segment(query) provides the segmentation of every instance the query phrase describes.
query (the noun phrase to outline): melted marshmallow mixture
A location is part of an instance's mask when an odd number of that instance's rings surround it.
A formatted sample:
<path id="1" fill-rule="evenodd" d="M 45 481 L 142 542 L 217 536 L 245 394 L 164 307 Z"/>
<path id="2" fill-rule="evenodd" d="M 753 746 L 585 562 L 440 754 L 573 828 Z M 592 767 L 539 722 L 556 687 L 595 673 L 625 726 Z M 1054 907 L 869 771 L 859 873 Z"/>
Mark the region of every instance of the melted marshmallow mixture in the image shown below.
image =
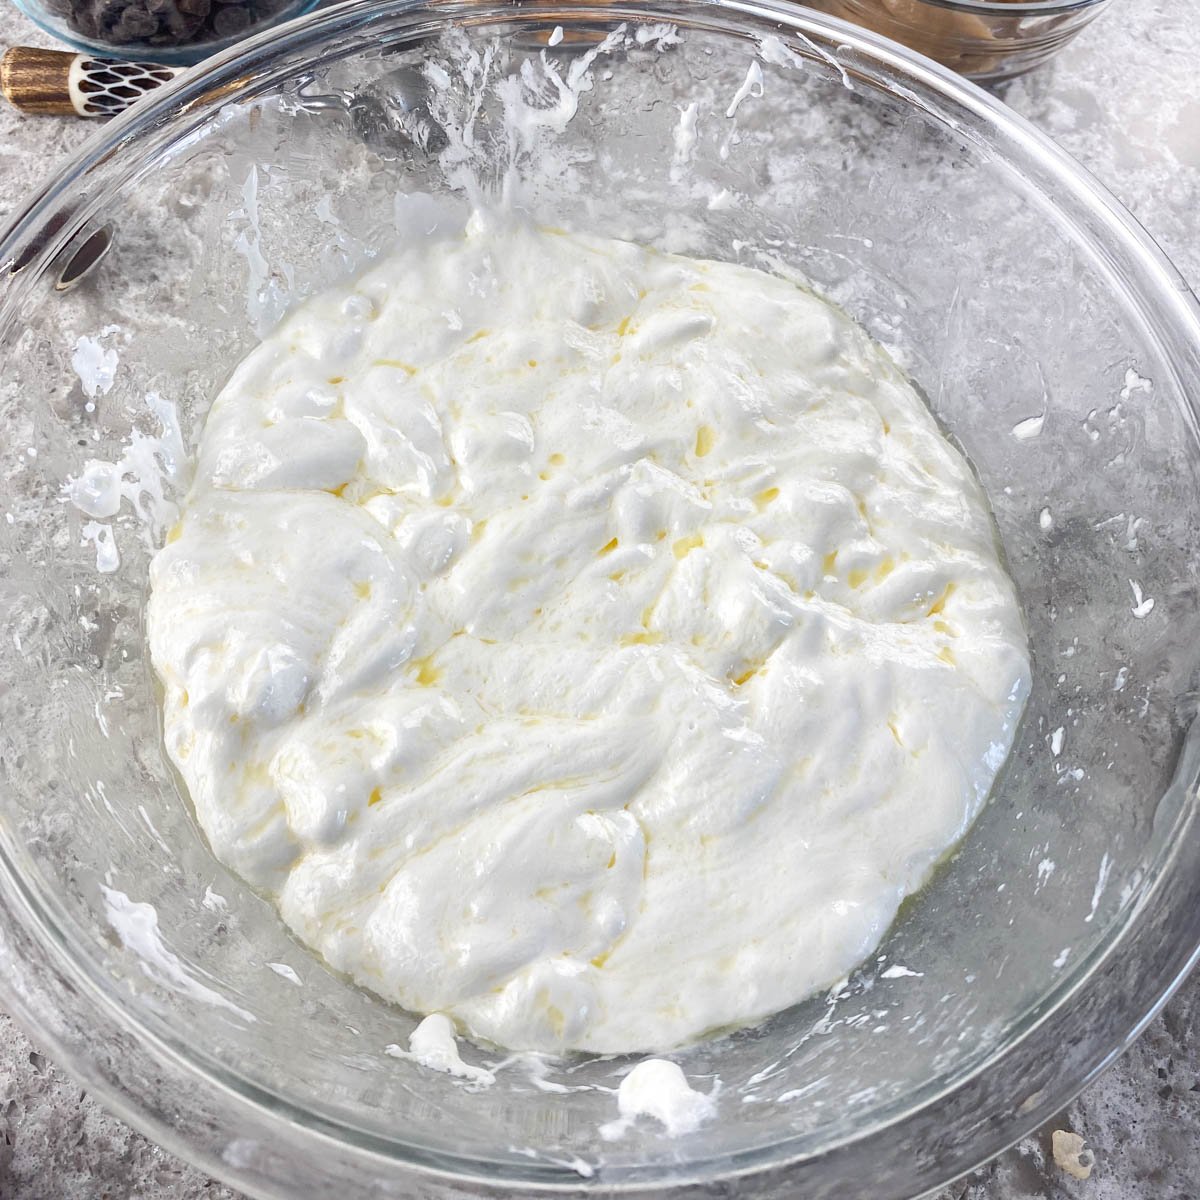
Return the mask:
<path id="1" fill-rule="evenodd" d="M 165 692 L 165 738 L 217 856 L 273 899 L 296 935 L 365 987 L 416 1012 L 446 1014 L 469 1033 L 515 1049 L 658 1050 L 778 1011 L 844 975 L 876 946 L 897 910 L 977 814 L 1008 751 L 1030 681 L 1026 636 L 981 489 L 901 372 L 844 314 L 790 282 L 746 267 L 659 254 L 629 243 L 476 223 L 454 239 L 411 246 L 357 280 L 307 302 L 241 364 L 211 410 L 184 516 L 153 563 L 148 636 Z"/>

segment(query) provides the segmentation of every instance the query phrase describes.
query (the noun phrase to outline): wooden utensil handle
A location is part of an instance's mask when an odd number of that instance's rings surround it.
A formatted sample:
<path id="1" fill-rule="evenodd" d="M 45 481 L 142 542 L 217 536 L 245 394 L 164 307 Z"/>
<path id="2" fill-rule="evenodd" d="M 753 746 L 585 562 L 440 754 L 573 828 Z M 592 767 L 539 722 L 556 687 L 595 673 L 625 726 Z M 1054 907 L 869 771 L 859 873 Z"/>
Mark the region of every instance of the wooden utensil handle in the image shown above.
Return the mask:
<path id="1" fill-rule="evenodd" d="M 31 114 L 94 117 L 115 115 L 148 92 L 173 79 L 182 69 L 155 64 L 106 61 L 81 54 L 19 46 L 10 48 L 0 60 L 0 91 L 18 109 Z"/>

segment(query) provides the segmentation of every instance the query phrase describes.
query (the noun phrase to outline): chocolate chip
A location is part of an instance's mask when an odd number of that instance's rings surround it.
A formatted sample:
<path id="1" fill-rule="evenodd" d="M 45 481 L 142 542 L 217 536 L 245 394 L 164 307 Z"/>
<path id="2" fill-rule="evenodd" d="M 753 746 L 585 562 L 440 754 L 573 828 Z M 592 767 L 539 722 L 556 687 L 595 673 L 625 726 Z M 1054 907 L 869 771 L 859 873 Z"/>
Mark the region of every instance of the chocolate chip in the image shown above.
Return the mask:
<path id="1" fill-rule="evenodd" d="M 104 29 L 110 29 L 117 24 L 124 9 L 124 4 L 119 0 L 97 0 L 93 7 L 93 14 L 97 27 Z"/>
<path id="2" fill-rule="evenodd" d="M 177 5 L 174 9 L 168 9 L 164 15 L 167 31 L 179 42 L 190 40 L 202 26 L 208 13 L 208 0 L 185 0 L 188 4 L 203 5 L 203 11 L 196 13 L 190 13 L 183 10 Z"/>
<path id="3" fill-rule="evenodd" d="M 74 11 L 68 19 L 70 27 L 90 39 L 95 37 L 99 29 L 91 11 Z"/>
<path id="4" fill-rule="evenodd" d="M 157 32 L 159 25 L 157 18 L 144 9 L 130 7 L 125 10 L 117 24 L 114 32 L 124 41 L 132 41 L 141 40 Z"/>
<path id="5" fill-rule="evenodd" d="M 247 30 L 252 24 L 251 14 L 243 7 L 231 5 L 224 5 L 216 11 L 212 23 L 214 31 L 219 37 L 230 37 L 235 36 Z"/>

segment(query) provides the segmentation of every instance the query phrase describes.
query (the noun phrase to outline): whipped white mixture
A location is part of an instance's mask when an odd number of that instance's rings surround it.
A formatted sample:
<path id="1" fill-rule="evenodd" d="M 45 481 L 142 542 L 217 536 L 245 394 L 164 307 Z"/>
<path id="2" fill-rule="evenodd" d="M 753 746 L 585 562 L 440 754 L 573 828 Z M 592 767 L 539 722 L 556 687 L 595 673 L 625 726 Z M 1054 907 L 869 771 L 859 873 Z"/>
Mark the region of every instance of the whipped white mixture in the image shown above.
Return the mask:
<path id="1" fill-rule="evenodd" d="M 876 946 L 898 908 L 975 817 L 1009 748 L 1029 684 L 1026 636 L 979 485 L 896 366 L 841 312 L 786 280 L 744 267 L 664 255 L 627 243 L 475 221 L 461 235 L 413 244 L 355 281 L 306 303 L 241 364 L 211 410 L 183 517 L 153 562 L 148 622 L 153 661 L 165 687 L 165 736 L 216 855 L 275 900 L 287 924 L 336 968 L 411 1011 L 448 1014 L 467 1033 L 516 1049 L 657 1050 L 776 1011 L 843 976 Z"/>

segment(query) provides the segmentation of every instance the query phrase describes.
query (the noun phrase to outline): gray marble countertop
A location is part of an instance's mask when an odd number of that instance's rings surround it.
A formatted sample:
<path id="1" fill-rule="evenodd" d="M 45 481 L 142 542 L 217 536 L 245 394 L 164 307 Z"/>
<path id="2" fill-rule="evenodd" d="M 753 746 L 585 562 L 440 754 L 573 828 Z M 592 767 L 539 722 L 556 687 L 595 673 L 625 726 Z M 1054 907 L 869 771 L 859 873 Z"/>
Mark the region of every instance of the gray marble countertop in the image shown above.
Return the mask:
<path id="1" fill-rule="evenodd" d="M 1003 89 L 1007 101 L 1077 157 L 1133 211 L 1193 285 L 1200 286 L 1200 0 L 1116 0 L 1109 10 L 1046 68 Z M 1200 974 L 1189 981 L 1125 1056 L 1044 1129 L 973 1175 L 945 1190 L 936 1200 L 1193 1200 L 1200 1195 Z M 0 1200 L 239 1200 L 236 1193 L 180 1162 L 109 1115 L 31 1043 L 5 1013 L 0 1015 Z M 86 138 L 95 126 L 53 118 L 25 118 L 0 104 L 0 220 L 6 220 L 21 199 Z M 1082 1135 L 1095 1160 L 1089 1178 L 1077 1179 L 1055 1161 L 1052 1136 L 1057 1129 Z M 12 44 L 51 45 L 15 8 L 0 9 L 0 50 Z"/>

